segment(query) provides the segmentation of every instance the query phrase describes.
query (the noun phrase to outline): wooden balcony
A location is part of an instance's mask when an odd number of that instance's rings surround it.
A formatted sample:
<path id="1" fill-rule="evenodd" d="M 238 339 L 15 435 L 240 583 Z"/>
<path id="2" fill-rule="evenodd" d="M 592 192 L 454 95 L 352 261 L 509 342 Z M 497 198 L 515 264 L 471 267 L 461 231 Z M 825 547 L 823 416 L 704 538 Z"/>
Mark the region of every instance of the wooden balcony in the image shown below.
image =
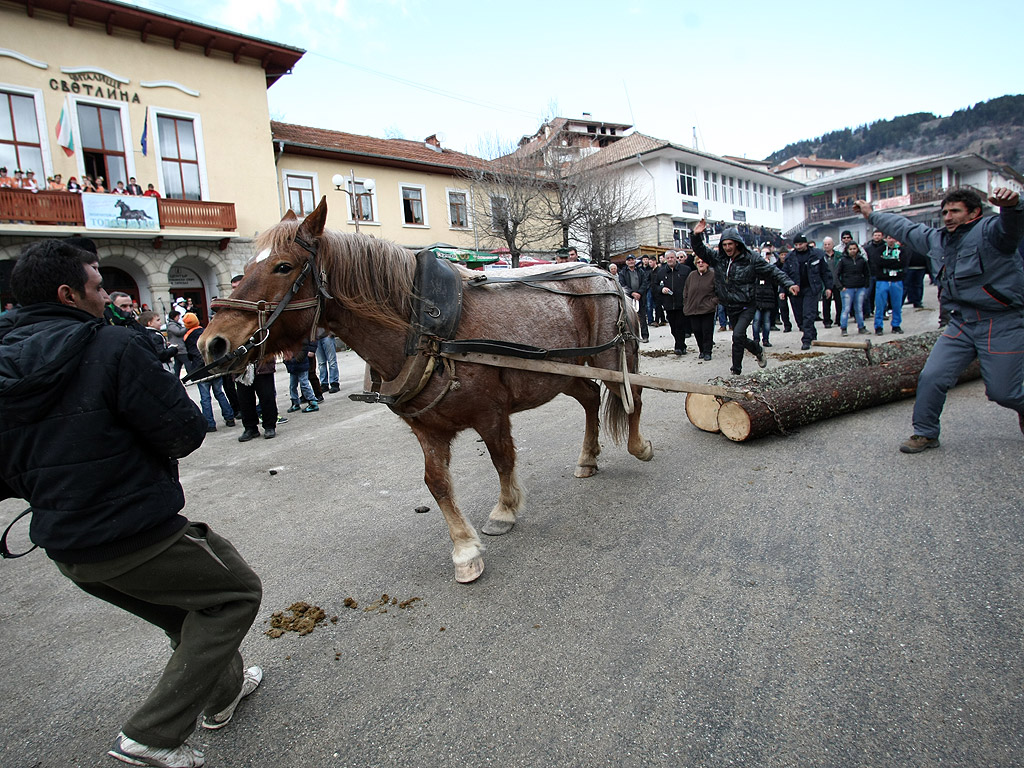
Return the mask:
<path id="1" fill-rule="evenodd" d="M 71 225 L 84 227 L 85 220 L 81 196 L 76 193 L 53 191 L 42 191 L 37 193 L 0 187 L 0 223 L 5 222 L 44 225 Z M 234 203 L 229 203 L 159 198 L 157 202 L 161 229 L 206 229 L 230 232 L 237 229 Z"/>

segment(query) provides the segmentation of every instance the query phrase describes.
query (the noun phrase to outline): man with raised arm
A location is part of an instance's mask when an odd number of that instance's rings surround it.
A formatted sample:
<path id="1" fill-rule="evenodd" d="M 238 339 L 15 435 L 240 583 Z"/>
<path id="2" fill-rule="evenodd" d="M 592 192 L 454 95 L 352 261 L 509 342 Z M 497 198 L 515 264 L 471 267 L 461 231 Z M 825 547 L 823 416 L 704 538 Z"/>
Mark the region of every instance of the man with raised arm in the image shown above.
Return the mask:
<path id="1" fill-rule="evenodd" d="M 951 318 L 948 327 L 938 339 L 920 375 L 913 415 L 913 435 L 899 447 L 903 453 L 916 453 L 939 446 L 940 417 L 947 393 L 967 366 L 978 357 L 988 399 L 1018 412 L 1020 428 L 1024 433 L 1024 267 L 1016 250 L 1024 235 L 1024 206 L 1018 193 L 1006 188 L 994 188 L 988 202 L 999 208 L 999 215 L 982 217 L 982 198 L 973 188 L 952 189 L 941 202 L 943 228 L 931 227 L 892 213 L 874 212 L 870 203 L 859 199 L 854 206 L 873 226 L 929 257 Z"/>
<path id="2" fill-rule="evenodd" d="M 722 233 L 718 249 L 712 250 L 704 245 L 704 234 L 707 224 L 702 218 L 694 227 L 691 237 L 691 244 L 695 254 L 714 268 L 717 297 L 724 307 L 733 332 L 731 373 L 741 375 L 743 354 L 746 349 L 756 357 L 760 368 L 767 365 L 766 353 L 757 340 L 747 338 L 746 333 L 756 313 L 755 288 L 758 277 L 766 277 L 778 285 L 780 291 L 788 291 L 795 296 L 800 292 L 800 287 L 793 282 L 786 273 L 765 261 L 760 255 L 751 253 L 736 228 L 728 228 Z"/>

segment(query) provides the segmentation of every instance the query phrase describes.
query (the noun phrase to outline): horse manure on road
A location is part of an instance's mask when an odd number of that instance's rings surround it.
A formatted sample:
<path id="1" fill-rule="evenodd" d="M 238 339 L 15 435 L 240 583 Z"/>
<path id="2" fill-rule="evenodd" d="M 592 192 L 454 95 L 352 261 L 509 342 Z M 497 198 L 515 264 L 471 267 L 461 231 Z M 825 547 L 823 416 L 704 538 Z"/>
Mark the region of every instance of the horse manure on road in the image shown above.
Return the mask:
<path id="1" fill-rule="evenodd" d="M 390 596 L 385 593 L 380 598 L 364 608 L 364 612 L 382 614 L 388 612 L 388 607 L 395 606 L 403 610 L 409 607 L 415 602 L 420 601 L 421 597 L 413 597 L 401 602 L 395 597 Z"/>
<path id="2" fill-rule="evenodd" d="M 287 616 L 285 611 L 277 611 L 272 614 L 270 621 L 271 628 L 265 634 L 273 638 L 277 638 L 290 631 L 296 632 L 301 636 L 309 634 L 314 630 L 319 623 L 325 620 L 327 614 L 318 606 L 313 606 L 303 601 L 292 604 L 287 610 L 292 614 Z M 336 622 L 338 617 L 332 617 L 331 621 Z"/>

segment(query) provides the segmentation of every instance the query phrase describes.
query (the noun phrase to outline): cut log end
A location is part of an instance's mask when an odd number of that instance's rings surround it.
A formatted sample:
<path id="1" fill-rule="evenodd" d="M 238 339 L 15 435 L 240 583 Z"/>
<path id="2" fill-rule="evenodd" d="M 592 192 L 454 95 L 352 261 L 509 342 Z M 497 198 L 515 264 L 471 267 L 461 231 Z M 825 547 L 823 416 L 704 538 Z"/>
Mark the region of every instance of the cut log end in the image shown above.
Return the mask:
<path id="1" fill-rule="evenodd" d="M 693 425 L 702 431 L 715 433 L 720 431 L 719 422 L 719 414 L 721 403 L 715 396 L 690 392 L 685 399 L 685 411 L 688 418 Z"/>

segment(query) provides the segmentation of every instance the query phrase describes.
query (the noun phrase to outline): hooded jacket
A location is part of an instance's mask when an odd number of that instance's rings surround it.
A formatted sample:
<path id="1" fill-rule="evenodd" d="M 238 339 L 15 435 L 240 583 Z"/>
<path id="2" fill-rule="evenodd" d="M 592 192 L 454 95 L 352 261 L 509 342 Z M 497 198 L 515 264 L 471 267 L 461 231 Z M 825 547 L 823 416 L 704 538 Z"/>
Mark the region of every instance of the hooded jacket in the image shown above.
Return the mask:
<path id="1" fill-rule="evenodd" d="M 755 307 L 755 288 L 759 278 L 768 278 L 780 286 L 779 291 L 788 290 L 794 283 L 782 270 L 766 262 L 760 254 L 753 254 L 747 247 L 736 228 L 727 228 L 721 235 L 719 248 L 713 251 L 705 246 L 703 233 L 691 235 L 691 245 L 696 255 L 708 263 L 714 268 L 716 280 L 716 292 L 721 303 L 727 307 Z M 740 246 L 740 252 L 733 258 L 726 255 L 720 244 L 726 240 L 732 240 Z"/>
<path id="2" fill-rule="evenodd" d="M 206 420 L 174 376 L 162 367 L 145 335 L 127 328 L 108 325 L 83 311 L 52 302 L 27 306 L 0 318 L 0 478 L 11 492 L 29 501 L 33 509 L 30 536 L 52 559 L 66 563 L 100 562 L 133 552 L 172 536 L 189 522 L 180 513 L 185 499 L 177 475 L 177 459 L 194 451 L 206 436 Z"/>

